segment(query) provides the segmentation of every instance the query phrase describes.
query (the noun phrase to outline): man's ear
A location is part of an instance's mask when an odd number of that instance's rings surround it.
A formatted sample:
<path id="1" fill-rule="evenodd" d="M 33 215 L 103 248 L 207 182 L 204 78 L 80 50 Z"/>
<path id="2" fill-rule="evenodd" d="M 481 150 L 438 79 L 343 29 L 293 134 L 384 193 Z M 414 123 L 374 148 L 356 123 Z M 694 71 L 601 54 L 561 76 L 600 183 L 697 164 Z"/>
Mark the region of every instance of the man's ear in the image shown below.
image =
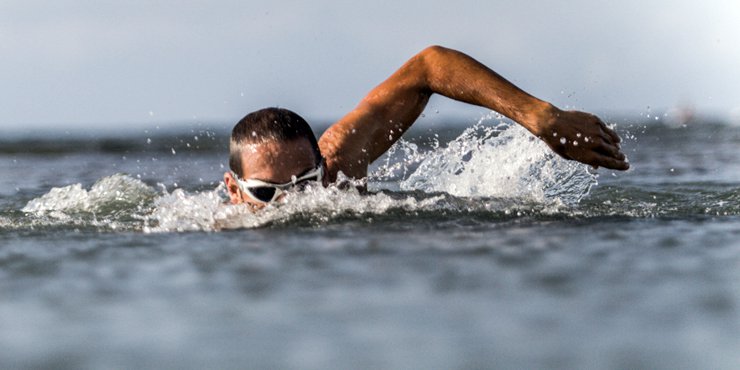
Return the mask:
<path id="1" fill-rule="evenodd" d="M 224 172 L 224 182 L 232 204 L 238 204 L 242 202 L 238 185 L 236 180 L 233 176 L 231 172 Z"/>

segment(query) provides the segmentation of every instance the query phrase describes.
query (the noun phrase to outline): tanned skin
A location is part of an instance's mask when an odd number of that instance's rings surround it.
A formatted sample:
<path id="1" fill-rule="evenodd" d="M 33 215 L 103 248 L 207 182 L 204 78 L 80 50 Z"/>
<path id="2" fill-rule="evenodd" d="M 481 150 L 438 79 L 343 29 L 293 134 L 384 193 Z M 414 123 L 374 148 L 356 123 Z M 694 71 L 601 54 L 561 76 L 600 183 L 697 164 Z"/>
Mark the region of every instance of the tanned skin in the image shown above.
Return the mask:
<path id="1" fill-rule="evenodd" d="M 431 95 L 435 93 L 460 101 L 492 109 L 513 120 L 547 143 L 550 148 L 560 156 L 594 166 L 620 170 L 628 169 L 629 165 L 619 147 L 620 137 L 597 117 L 588 113 L 575 111 L 562 111 L 551 104 L 531 96 L 476 60 L 460 52 L 438 46 L 431 46 L 409 60 L 396 72 L 367 95 L 356 108 L 330 127 L 319 140 L 320 149 L 326 161 L 330 181 L 334 181 L 339 170 L 353 178 L 366 178 L 368 165 L 387 151 L 416 120 L 423 110 Z M 561 138 L 566 138 L 566 144 L 561 144 Z"/>
<path id="2" fill-rule="evenodd" d="M 372 90 L 357 107 L 330 127 L 318 141 L 325 164 L 324 184 L 335 181 L 339 171 L 352 178 L 366 178 L 369 164 L 386 152 L 417 119 L 425 107 L 431 95 L 435 93 L 460 101 L 492 109 L 513 120 L 541 139 L 556 153 L 563 157 L 598 167 L 620 170 L 627 170 L 630 166 L 619 147 L 620 137 L 597 117 L 588 113 L 576 111 L 564 111 L 523 91 L 487 67 L 463 53 L 439 46 L 431 46 L 415 55 L 390 77 Z M 258 144 L 243 154 L 243 179 L 255 178 L 274 183 L 284 183 L 293 176 L 312 169 L 317 160 L 304 139 L 278 145 Z M 247 203 L 258 208 L 264 206 L 256 203 L 240 191 L 231 173 L 226 171 L 224 178 L 232 203 Z"/>

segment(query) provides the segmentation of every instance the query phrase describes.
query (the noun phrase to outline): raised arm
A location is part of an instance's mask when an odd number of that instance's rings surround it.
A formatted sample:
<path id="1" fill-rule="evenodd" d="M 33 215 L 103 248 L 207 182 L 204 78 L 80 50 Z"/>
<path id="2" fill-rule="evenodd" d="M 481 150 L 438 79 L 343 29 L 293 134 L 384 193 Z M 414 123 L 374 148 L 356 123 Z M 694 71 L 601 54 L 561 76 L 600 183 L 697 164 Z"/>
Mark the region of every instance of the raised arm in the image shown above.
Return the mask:
<path id="1" fill-rule="evenodd" d="M 624 170 L 629 166 L 619 148 L 620 138 L 596 116 L 583 112 L 561 110 L 546 102 L 531 96 L 476 60 L 460 52 L 438 46 L 431 46 L 413 57 L 385 81 L 371 91 L 356 108 L 330 127 L 319 140 L 320 148 L 326 159 L 330 178 L 334 180 L 338 170 L 353 178 L 366 177 L 368 165 L 384 153 L 416 121 L 434 92 L 456 100 L 492 109 L 515 121 L 546 142 L 552 150 L 567 159 L 573 159 L 593 166 Z"/>

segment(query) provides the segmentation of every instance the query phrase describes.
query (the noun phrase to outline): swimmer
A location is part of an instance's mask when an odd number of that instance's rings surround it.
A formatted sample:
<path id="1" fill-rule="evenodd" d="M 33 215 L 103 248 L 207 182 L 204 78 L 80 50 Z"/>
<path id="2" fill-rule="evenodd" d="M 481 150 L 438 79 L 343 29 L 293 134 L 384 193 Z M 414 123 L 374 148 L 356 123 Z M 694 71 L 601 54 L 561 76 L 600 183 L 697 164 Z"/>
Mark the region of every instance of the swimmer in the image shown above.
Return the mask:
<path id="1" fill-rule="evenodd" d="M 620 148 L 620 137 L 597 117 L 585 112 L 562 110 L 523 91 L 481 63 L 461 52 L 439 46 L 430 46 L 411 58 L 386 80 L 369 92 L 354 109 L 328 128 L 318 141 L 308 123 L 296 113 L 280 108 L 266 108 L 249 114 L 236 124 L 231 134 L 229 166 L 231 170 L 224 174 L 224 181 L 232 204 L 245 203 L 257 209 L 279 198 L 283 191 L 309 181 L 321 182 L 325 186 L 336 181 L 339 172 L 353 179 L 365 178 L 370 164 L 388 150 L 412 125 L 421 114 L 432 94 L 439 94 L 455 100 L 492 109 L 513 120 L 542 140 L 558 155 L 593 166 L 621 170 L 629 169 L 629 165 Z"/>

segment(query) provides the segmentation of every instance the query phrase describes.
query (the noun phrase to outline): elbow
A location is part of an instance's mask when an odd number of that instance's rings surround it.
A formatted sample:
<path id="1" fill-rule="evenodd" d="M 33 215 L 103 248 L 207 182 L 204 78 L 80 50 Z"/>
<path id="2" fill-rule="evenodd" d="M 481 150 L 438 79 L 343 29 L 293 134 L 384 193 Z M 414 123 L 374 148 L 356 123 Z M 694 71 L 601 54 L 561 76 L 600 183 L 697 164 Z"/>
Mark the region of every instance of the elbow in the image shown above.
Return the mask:
<path id="1" fill-rule="evenodd" d="M 419 54 L 423 56 L 432 55 L 437 55 L 445 52 L 451 50 L 449 49 L 439 45 L 430 45 L 422 50 Z"/>
<path id="2" fill-rule="evenodd" d="M 419 62 L 419 71 L 423 71 L 424 91 L 429 95 L 433 94 L 433 89 L 431 87 L 436 79 L 440 76 L 440 73 L 444 71 L 446 63 L 449 59 L 450 54 L 452 50 L 438 45 L 431 45 L 422 50 L 414 59 Z"/>
<path id="3" fill-rule="evenodd" d="M 455 54 L 460 53 L 456 51 L 439 45 L 431 45 L 422 50 L 417 56 L 427 64 L 431 64 L 432 65 L 440 63 L 443 61 L 448 60 Z"/>

